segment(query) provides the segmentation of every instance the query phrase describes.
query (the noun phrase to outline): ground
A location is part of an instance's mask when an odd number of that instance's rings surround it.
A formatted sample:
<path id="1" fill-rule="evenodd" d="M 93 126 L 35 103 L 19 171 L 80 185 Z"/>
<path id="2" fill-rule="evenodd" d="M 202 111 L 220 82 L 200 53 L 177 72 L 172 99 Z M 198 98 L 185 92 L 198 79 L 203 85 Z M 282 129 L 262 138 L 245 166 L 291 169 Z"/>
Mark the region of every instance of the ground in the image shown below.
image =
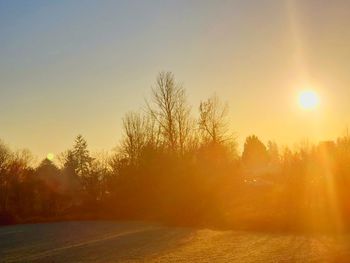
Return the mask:
<path id="1" fill-rule="evenodd" d="M 350 236 L 344 235 L 335 237 L 326 235 L 303 235 L 260 233 L 233 231 L 223 231 L 204 229 L 167 227 L 159 225 L 136 222 L 87 221 L 89 222 L 66 222 L 43 224 L 20 225 L 0 227 L 0 262 L 142 262 L 350 262 Z"/>

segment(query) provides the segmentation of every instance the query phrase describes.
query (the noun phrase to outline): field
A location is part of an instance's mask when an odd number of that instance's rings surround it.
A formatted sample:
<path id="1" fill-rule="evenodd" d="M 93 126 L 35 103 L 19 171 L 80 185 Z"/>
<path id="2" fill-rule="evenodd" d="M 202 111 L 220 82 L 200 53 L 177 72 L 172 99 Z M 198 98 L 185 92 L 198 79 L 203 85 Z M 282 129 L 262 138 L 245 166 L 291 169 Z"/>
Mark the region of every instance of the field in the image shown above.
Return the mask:
<path id="1" fill-rule="evenodd" d="M 204 229 L 166 227 L 161 225 L 131 222 L 89 221 L 87 222 L 67 222 L 43 224 L 20 225 L 0 227 L 0 262 L 7 262 L 142 262 L 350 262 L 350 240 L 348 236 L 304 235 L 256 233 L 235 231 L 223 231 Z"/>

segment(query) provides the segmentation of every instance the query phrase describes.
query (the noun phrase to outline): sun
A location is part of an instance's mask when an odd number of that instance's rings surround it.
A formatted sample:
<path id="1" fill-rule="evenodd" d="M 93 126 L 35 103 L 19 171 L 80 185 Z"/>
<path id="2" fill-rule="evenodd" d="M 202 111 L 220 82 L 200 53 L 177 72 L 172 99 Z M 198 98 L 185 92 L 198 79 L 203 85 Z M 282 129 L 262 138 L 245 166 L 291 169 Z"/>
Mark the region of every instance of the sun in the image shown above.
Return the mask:
<path id="1" fill-rule="evenodd" d="M 48 153 L 47 155 L 47 159 L 51 161 L 54 159 L 54 154 L 52 153 Z"/>
<path id="2" fill-rule="evenodd" d="M 319 98 L 316 92 L 311 90 L 304 90 L 299 93 L 298 100 L 299 104 L 302 109 L 311 110 L 316 108 L 319 104 Z"/>

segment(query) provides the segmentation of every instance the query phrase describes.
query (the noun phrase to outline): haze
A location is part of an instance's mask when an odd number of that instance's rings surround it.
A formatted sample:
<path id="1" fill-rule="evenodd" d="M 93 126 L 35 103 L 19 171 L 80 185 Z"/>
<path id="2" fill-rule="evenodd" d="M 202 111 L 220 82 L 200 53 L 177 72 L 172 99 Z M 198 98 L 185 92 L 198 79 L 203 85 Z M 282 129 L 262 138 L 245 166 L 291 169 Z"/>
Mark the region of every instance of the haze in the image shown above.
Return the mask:
<path id="1" fill-rule="evenodd" d="M 247 135 L 255 133 L 264 141 L 271 139 L 281 144 L 291 144 L 306 137 L 312 140 L 330 140 L 343 133 L 349 121 L 350 76 L 348 72 L 350 65 L 350 2 L 346 0 L 284 1 L 240 1 L 0 1 L 0 138 L 14 147 L 27 147 L 42 158 L 50 152 L 58 153 L 69 147 L 77 134 L 82 133 L 87 139 L 92 149 L 109 149 L 116 145 L 121 133 L 121 117 L 128 111 L 139 107 L 143 104 L 158 73 L 163 70 L 172 71 L 185 88 L 193 108 L 197 108 L 200 101 L 215 93 L 229 104 L 231 125 L 241 143 Z M 315 111 L 303 111 L 298 107 L 297 94 L 302 89 L 316 90 L 320 98 L 320 104 Z"/>

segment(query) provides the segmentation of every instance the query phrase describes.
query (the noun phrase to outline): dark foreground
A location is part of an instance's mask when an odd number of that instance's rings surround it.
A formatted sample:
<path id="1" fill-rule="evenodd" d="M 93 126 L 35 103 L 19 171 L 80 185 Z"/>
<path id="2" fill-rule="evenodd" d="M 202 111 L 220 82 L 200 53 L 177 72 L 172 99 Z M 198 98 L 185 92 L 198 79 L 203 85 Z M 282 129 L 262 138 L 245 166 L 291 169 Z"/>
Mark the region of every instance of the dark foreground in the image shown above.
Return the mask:
<path id="1" fill-rule="evenodd" d="M 45 224 L 21 225 L 0 227 L 0 262 L 7 262 L 142 262 L 350 262 L 350 236 L 342 236 L 338 237 L 322 235 L 312 236 L 285 234 L 274 234 L 228 231 L 219 231 L 206 229 L 178 228 L 135 222 L 107 222 L 69 222 Z"/>

